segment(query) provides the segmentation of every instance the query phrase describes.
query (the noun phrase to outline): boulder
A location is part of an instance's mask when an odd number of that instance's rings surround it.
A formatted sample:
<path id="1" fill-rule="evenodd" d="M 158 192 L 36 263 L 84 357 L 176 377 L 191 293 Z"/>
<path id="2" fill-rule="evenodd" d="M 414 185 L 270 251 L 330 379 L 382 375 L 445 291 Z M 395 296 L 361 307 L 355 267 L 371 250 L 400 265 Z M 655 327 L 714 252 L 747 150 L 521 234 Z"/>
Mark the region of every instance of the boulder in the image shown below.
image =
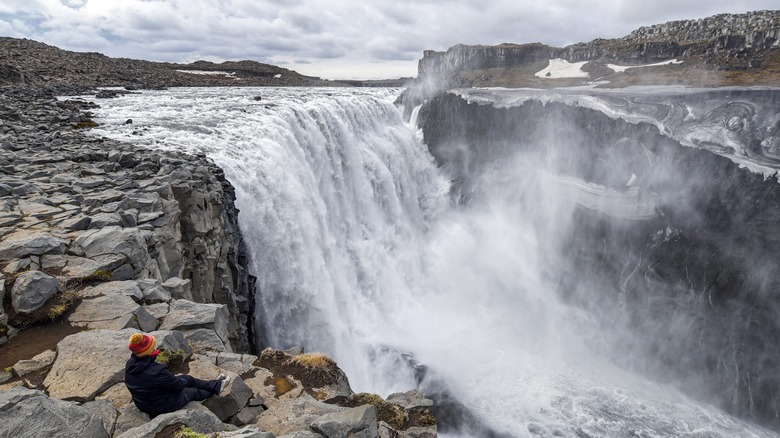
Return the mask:
<path id="1" fill-rule="evenodd" d="M 236 414 L 244 408 L 250 398 L 253 394 L 252 390 L 243 381 L 238 375 L 228 373 L 232 377 L 228 385 L 221 394 L 213 396 L 203 401 L 203 404 L 223 421 Z"/>
<path id="2" fill-rule="evenodd" d="M 126 328 L 133 328 L 147 332 L 156 329 L 158 321 L 128 295 L 111 294 L 92 299 L 82 301 L 68 319 L 74 326 L 85 327 L 92 329 L 120 330 Z"/>
<path id="3" fill-rule="evenodd" d="M 115 384 L 95 397 L 95 400 L 107 400 L 117 409 L 124 407 L 132 402 L 132 396 L 123 381 Z"/>
<path id="4" fill-rule="evenodd" d="M 150 315 L 158 320 L 160 320 L 168 314 L 169 310 L 169 304 L 165 303 L 154 303 L 156 304 L 145 305 L 144 308 Z"/>
<path id="5" fill-rule="evenodd" d="M 247 426 L 235 431 L 229 432 L 224 432 L 220 433 L 220 438 L 274 438 L 274 434 L 269 432 L 265 432 L 254 426 Z M 317 436 L 317 438 L 322 438 L 318 436 Z"/>
<path id="6" fill-rule="evenodd" d="M 192 301 L 193 299 L 191 288 L 191 281 L 188 279 L 185 280 L 177 277 L 172 277 L 165 281 L 162 285 L 171 295 L 173 299 L 179 300 L 183 299 Z"/>
<path id="7" fill-rule="evenodd" d="M 117 436 L 129 430 L 142 426 L 150 421 L 150 418 L 148 414 L 141 412 L 132 402 L 123 406 L 118 409 L 118 416 L 115 425 L 113 436 Z M 121 386 L 125 386 L 123 382 Z"/>
<path id="8" fill-rule="evenodd" d="M 182 352 L 185 360 L 192 355 L 192 351 L 186 339 L 180 331 L 174 331 L 160 330 L 149 333 L 156 338 L 157 344 L 157 348 L 175 352 Z"/>
<path id="9" fill-rule="evenodd" d="M 39 371 L 51 365 L 56 360 L 56 353 L 51 350 L 46 350 L 30 359 L 18 361 L 12 368 L 13 372 L 20 377 Z"/>
<path id="10" fill-rule="evenodd" d="M 129 337 L 138 330 L 132 329 L 126 329 L 121 331 L 105 330 L 99 330 L 87 331 L 68 336 L 57 344 L 57 358 L 43 383 L 52 397 L 82 401 L 92 400 L 94 396 L 107 389 L 114 384 L 123 380 L 125 363 L 129 357 L 130 353 L 127 346 Z"/>
<path id="11" fill-rule="evenodd" d="M 119 438 L 155 438 L 159 432 L 167 426 L 180 423 L 185 425 L 197 433 L 205 434 L 230 430 L 235 430 L 234 426 L 223 423 L 211 412 L 202 408 L 199 404 L 192 402 L 180 410 L 158 416 L 147 423 L 128 430 L 116 436 Z"/>
<path id="12" fill-rule="evenodd" d="M 49 275 L 39 271 L 29 271 L 21 274 L 17 277 L 11 292 L 11 301 L 13 309 L 18 313 L 25 314 L 31 313 L 43 306 L 46 301 L 57 293 L 60 289 L 59 283 L 57 279 Z"/>
<path id="13" fill-rule="evenodd" d="M 100 256 L 112 256 L 118 254 L 123 255 L 129 264 L 133 274 L 137 274 L 146 266 L 150 259 L 145 240 L 137 228 L 123 228 L 116 226 L 110 226 L 98 230 L 85 232 L 76 239 L 76 243 L 83 248 L 85 255 L 90 258 L 94 258 Z"/>
<path id="14" fill-rule="evenodd" d="M 218 304 L 210 304 L 196 303 L 186 300 L 176 300 L 171 303 L 170 311 L 163 322 L 160 327 L 161 330 L 173 330 L 177 329 L 181 330 L 207 328 L 206 329 L 214 330 L 224 344 L 229 345 L 228 334 L 228 327 L 229 313 L 226 305 Z"/>
<path id="15" fill-rule="evenodd" d="M 102 420 L 103 426 L 110 437 L 113 434 L 117 419 L 118 413 L 110 401 L 106 400 L 95 400 L 83 404 L 82 406 L 88 411 Z"/>
<path id="16" fill-rule="evenodd" d="M 141 306 L 128 295 L 110 294 L 91 299 L 84 299 L 69 317 L 69 321 L 74 325 L 81 326 L 88 326 L 92 323 L 98 323 L 91 328 L 98 328 L 99 323 L 104 323 L 113 321 L 132 313 Z M 108 329 L 114 327 L 99 327 Z"/>
<path id="17" fill-rule="evenodd" d="M 254 363 L 258 358 L 257 356 L 248 354 L 239 354 L 233 353 L 221 352 L 217 354 L 215 364 L 222 369 L 230 371 L 235 373 L 241 375 L 253 369 L 254 367 Z"/>
<path id="18" fill-rule="evenodd" d="M 114 281 L 102 283 L 83 289 L 79 294 L 85 298 L 111 294 L 120 294 L 130 296 L 137 300 L 141 300 L 143 297 L 141 290 L 136 281 L 132 280 L 126 281 Z"/>
<path id="19" fill-rule="evenodd" d="M 376 408 L 372 405 L 364 405 L 344 411 L 326 414 L 320 417 L 311 424 L 312 429 L 327 438 L 374 438 L 378 437 L 377 416 Z"/>
<path id="20" fill-rule="evenodd" d="M 105 429 L 101 418 L 91 413 L 89 409 L 67 402 L 50 398 L 40 391 L 28 389 L 23 387 L 17 387 L 0 393 L 0 424 L 2 424 L 2 437 L 38 437 L 81 438 L 85 437 L 108 438 L 109 436 Z"/>
<path id="21" fill-rule="evenodd" d="M 304 431 L 299 431 L 279 436 L 276 438 L 322 438 L 322 435 L 311 431 L 303 430 Z"/>
<path id="22" fill-rule="evenodd" d="M 411 427 L 408 429 L 401 432 L 401 438 L 437 438 L 438 434 L 436 426 L 430 426 L 426 427 Z"/>
<path id="23" fill-rule="evenodd" d="M 138 280 L 138 284 L 142 291 L 145 302 L 165 302 L 167 303 L 171 301 L 171 294 L 162 286 L 158 280 L 154 279 L 144 279 Z"/>
<path id="24" fill-rule="evenodd" d="M 349 408 L 345 408 L 320 402 L 305 394 L 300 397 L 281 400 L 260 415 L 255 425 L 263 430 L 271 432 L 278 436 L 291 433 L 308 430 L 311 423 L 326 414 L 346 411 Z"/>
<path id="25" fill-rule="evenodd" d="M 213 329 L 196 329 L 192 330 L 183 331 L 183 333 L 188 342 L 192 344 L 197 351 L 202 351 L 227 352 L 229 344 L 227 346 Z"/>
<path id="26" fill-rule="evenodd" d="M 231 423 L 237 426 L 243 426 L 248 425 L 253 423 L 257 418 L 265 409 L 261 406 L 246 406 L 233 416 L 230 420 Z"/>
<path id="27" fill-rule="evenodd" d="M 51 253 L 56 254 L 63 254 L 69 241 L 55 237 L 45 231 L 19 229 L 4 237 L 0 242 L 0 261 L 4 261 L 22 258 L 31 255 L 38 255 Z"/>
<path id="28" fill-rule="evenodd" d="M 388 396 L 386 400 L 391 403 L 397 404 L 407 410 L 424 407 L 433 407 L 433 401 L 424 397 L 419 390 L 414 389 L 403 393 L 395 393 Z"/>

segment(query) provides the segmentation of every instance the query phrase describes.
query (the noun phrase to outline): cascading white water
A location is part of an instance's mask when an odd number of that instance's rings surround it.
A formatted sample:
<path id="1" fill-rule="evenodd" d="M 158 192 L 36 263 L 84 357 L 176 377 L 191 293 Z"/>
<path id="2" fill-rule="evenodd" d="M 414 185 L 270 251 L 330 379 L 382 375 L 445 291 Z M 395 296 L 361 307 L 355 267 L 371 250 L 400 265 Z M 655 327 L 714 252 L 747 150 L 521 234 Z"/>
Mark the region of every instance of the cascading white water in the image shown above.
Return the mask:
<path id="1" fill-rule="evenodd" d="M 616 368 L 589 347 L 609 339 L 590 314 L 562 302 L 554 293 L 555 270 L 565 233 L 576 204 L 566 197 L 566 185 L 550 183 L 550 176 L 538 170 L 533 157 L 521 156 L 496 165 L 478 179 L 476 199 L 467 207 L 450 207 L 448 198 L 449 184 L 428 153 L 414 129 L 404 123 L 392 102 L 398 90 L 330 89 L 211 88 L 148 92 L 100 102 L 98 134 L 155 147 L 206 153 L 221 166 L 236 189 L 240 223 L 252 257 L 253 272 L 258 278 L 258 301 L 262 333 L 271 346 L 282 348 L 297 345 L 332 355 L 349 376 L 353 389 L 383 394 L 408 390 L 416 385 L 413 369 L 404 365 L 403 355 L 410 355 L 429 370 L 421 387 L 443 384 L 462 403 L 495 430 L 514 436 L 587 434 L 599 436 L 775 436 L 770 432 L 738 421 L 709 406 L 695 404 L 673 390 Z"/>

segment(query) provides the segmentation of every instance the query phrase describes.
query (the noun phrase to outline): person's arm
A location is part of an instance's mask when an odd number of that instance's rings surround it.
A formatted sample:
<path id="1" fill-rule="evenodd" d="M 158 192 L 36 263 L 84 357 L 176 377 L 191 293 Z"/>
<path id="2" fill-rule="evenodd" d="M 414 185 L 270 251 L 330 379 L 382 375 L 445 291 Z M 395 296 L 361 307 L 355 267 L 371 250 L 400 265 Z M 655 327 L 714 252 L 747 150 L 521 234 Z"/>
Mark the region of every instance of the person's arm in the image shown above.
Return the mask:
<path id="1" fill-rule="evenodd" d="M 161 365 L 160 370 L 157 374 L 155 380 L 155 384 L 159 387 L 167 391 L 172 392 L 180 392 L 185 388 L 185 384 L 176 376 L 165 366 L 160 364 Z"/>

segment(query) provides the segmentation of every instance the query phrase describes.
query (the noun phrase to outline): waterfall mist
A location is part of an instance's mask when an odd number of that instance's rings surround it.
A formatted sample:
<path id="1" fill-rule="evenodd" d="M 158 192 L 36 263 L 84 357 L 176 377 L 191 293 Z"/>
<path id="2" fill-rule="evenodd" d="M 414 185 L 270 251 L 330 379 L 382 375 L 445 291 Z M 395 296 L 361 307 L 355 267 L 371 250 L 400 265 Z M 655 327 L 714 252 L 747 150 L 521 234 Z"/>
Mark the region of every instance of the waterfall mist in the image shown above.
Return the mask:
<path id="1" fill-rule="evenodd" d="M 184 89 L 125 97 L 103 103 L 99 133 L 155 147 L 205 152 L 221 166 L 236 189 L 241 224 L 258 280 L 256 322 L 262 345 L 284 348 L 296 345 L 331 355 L 348 374 L 353 389 L 386 395 L 420 386 L 424 393 L 455 398 L 463 414 L 440 425 L 446 436 L 485 436 L 494 433 L 516 436 L 775 436 L 769 431 L 744 423 L 705 403 L 690 400 L 672 385 L 680 381 L 657 378 L 663 371 L 656 357 L 681 353 L 687 343 L 656 347 L 660 355 L 651 355 L 652 343 L 694 327 L 696 311 L 652 319 L 654 312 L 676 308 L 667 302 L 647 312 L 628 305 L 651 284 L 657 289 L 674 288 L 677 283 L 636 283 L 638 277 L 648 278 L 637 230 L 648 233 L 663 229 L 657 240 L 670 239 L 700 212 L 686 195 L 702 189 L 700 178 L 672 179 L 663 163 L 678 157 L 642 136 L 656 128 L 640 126 L 631 138 L 619 134 L 600 143 L 591 141 L 608 123 L 598 118 L 584 128 L 567 114 L 551 115 L 544 123 L 520 121 L 508 111 L 492 111 L 489 122 L 476 118 L 473 126 L 422 110 L 431 155 L 414 127 L 406 124 L 392 104 L 393 90 L 287 89 Z M 649 307 L 665 297 L 647 297 Z M 138 126 L 121 125 L 130 116 Z M 657 211 L 672 202 L 680 208 Z M 669 215 L 681 219 L 669 227 Z"/>

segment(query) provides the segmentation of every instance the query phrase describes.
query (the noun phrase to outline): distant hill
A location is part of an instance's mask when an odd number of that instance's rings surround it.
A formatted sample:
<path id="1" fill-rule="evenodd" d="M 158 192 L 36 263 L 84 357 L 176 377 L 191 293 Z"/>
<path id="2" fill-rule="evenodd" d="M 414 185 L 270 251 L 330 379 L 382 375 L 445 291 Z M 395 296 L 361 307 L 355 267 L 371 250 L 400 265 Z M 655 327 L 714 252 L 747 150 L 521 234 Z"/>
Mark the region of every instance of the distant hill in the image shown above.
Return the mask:
<path id="1" fill-rule="evenodd" d="M 43 85 L 51 87 L 81 87 L 112 86 L 136 88 L 159 88 L 183 86 L 341 86 L 382 85 L 380 81 L 359 81 L 350 84 L 302 75 L 292 70 L 253 61 L 229 61 L 218 63 L 199 61 L 188 64 L 180 64 L 108 57 L 100 53 L 67 51 L 34 40 L 0 37 L 0 85 L 13 84 Z"/>
<path id="2" fill-rule="evenodd" d="M 600 39 L 559 48 L 538 43 L 489 46 L 455 45 L 445 52 L 425 51 L 418 67 L 418 78 L 413 87 L 425 94 L 441 89 L 461 87 L 523 87 L 546 88 L 576 86 L 589 84 L 601 87 L 620 87 L 632 85 L 671 84 L 698 86 L 751 85 L 780 86 L 780 11 L 758 11 L 741 14 L 722 14 L 702 19 L 676 21 L 640 28 L 620 39 Z"/>

